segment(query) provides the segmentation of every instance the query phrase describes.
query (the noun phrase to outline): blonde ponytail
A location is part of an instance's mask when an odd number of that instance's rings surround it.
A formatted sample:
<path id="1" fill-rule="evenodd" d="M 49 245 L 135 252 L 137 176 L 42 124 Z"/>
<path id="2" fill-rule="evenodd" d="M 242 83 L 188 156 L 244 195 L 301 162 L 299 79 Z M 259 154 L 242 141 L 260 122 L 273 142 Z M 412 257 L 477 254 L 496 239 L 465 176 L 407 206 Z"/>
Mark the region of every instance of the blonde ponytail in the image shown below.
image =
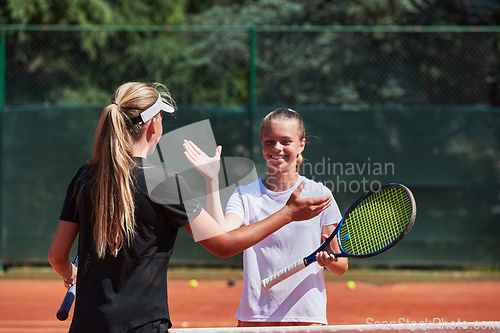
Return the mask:
<path id="1" fill-rule="evenodd" d="M 141 83 L 132 82 L 123 85 L 116 91 L 111 104 L 104 109 L 96 131 L 93 156 L 89 164 L 95 166 L 96 170 L 95 180 L 93 184 L 92 195 L 94 225 L 93 232 L 96 252 L 99 258 L 104 258 L 108 251 L 115 257 L 126 242 L 127 246 L 132 244 L 135 238 L 135 211 L 134 194 L 135 188 L 132 170 L 135 166 L 133 155 L 133 142 L 138 139 L 146 128 L 146 124 L 139 124 L 133 120 L 140 116 L 141 112 L 155 103 L 158 98 L 158 93 L 154 86 Z"/>
<path id="2" fill-rule="evenodd" d="M 296 169 L 297 173 L 300 171 L 300 167 L 304 160 L 304 158 L 302 154 L 301 153 L 297 156 L 296 163 Z"/>

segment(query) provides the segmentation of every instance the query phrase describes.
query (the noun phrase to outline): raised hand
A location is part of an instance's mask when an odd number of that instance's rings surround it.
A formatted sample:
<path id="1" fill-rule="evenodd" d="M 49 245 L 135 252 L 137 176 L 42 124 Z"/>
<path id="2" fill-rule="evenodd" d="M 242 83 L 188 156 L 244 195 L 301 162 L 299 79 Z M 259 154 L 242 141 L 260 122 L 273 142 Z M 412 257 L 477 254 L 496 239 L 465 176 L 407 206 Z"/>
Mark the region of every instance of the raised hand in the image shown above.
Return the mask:
<path id="1" fill-rule="evenodd" d="M 190 140 L 184 140 L 183 146 L 185 150 L 184 154 L 188 160 L 203 177 L 208 180 L 212 180 L 217 177 L 220 170 L 220 157 L 222 150 L 222 146 L 217 146 L 214 157 L 208 157 L 205 152 L 204 152 Z"/>

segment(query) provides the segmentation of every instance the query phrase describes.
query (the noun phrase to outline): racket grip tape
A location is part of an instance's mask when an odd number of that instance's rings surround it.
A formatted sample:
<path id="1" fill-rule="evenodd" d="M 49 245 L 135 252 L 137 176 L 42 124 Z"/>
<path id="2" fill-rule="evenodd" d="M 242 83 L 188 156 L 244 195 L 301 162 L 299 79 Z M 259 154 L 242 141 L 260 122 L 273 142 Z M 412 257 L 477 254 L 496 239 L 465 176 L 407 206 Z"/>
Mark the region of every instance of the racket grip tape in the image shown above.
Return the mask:
<path id="1" fill-rule="evenodd" d="M 68 290 L 62 303 L 60 308 L 57 312 L 56 317 L 61 321 L 63 321 L 67 319 L 69 315 L 69 312 L 73 303 L 75 298 L 76 288 L 76 284 L 73 284 Z"/>
<path id="2" fill-rule="evenodd" d="M 275 274 L 270 277 L 263 280 L 261 282 L 262 287 L 266 290 L 268 290 L 275 285 L 280 282 L 293 275 L 303 269 L 307 266 L 304 260 L 305 259 L 302 259 L 298 261 L 285 268 L 279 272 Z"/>

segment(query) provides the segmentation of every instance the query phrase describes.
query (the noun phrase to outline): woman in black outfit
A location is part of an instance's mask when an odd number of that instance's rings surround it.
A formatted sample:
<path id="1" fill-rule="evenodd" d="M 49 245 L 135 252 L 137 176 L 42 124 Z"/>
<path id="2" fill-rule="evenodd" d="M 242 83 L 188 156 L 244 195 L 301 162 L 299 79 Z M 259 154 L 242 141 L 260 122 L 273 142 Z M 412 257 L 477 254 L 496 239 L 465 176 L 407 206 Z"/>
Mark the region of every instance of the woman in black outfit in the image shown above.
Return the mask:
<path id="1" fill-rule="evenodd" d="M 295 191 L 281 210 L 260 222 L 225 233 L 216 222 L 200 205 L 183 179 L 174 172 L 153 165 L 146 159 L 154 150 L 161 137 L 163 112 L 174 113 L 174 103 L 165 85 L 130 82 L 118 87 L 112 99 L 112 103 L 104 109 L 96 132 L 93 158 L 79 169 L 69 186 L 60 217 L 58 227 L 49 251 L 49 263 L 63 277 L 66 288 L 78 281 L 74 314 L 70 332 L 165 332 L 171 327 L 166 296 L 166 273 L 178 230 L 182 226 L 205 248 L 216 255 L 224 258 L 234 255 L 255 244 L 291 221 L 306 220 L 317 215 L 330 205 L 330 196 L 305 200 L 299 197 L 302 185 Z M 70 263 L 69 252 L 78 234 L 79 269 Z M 213 161 L 218 163 L 221 151 L 218 147 Z"/>

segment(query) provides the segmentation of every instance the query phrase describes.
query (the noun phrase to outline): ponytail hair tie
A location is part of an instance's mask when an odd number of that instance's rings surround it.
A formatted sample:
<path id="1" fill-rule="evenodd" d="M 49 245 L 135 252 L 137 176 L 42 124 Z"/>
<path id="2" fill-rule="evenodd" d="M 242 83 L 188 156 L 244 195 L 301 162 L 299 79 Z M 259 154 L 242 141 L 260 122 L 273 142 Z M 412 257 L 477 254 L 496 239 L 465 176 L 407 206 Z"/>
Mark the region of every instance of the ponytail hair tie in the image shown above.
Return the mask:
<path id="1" fill-rule="evenodd" d="M 112 102 L 112 104 L 115 104 L 118 108 L 120 112 L 121 110 L 121 108 L 119 104 L 115 102 Z"/>

